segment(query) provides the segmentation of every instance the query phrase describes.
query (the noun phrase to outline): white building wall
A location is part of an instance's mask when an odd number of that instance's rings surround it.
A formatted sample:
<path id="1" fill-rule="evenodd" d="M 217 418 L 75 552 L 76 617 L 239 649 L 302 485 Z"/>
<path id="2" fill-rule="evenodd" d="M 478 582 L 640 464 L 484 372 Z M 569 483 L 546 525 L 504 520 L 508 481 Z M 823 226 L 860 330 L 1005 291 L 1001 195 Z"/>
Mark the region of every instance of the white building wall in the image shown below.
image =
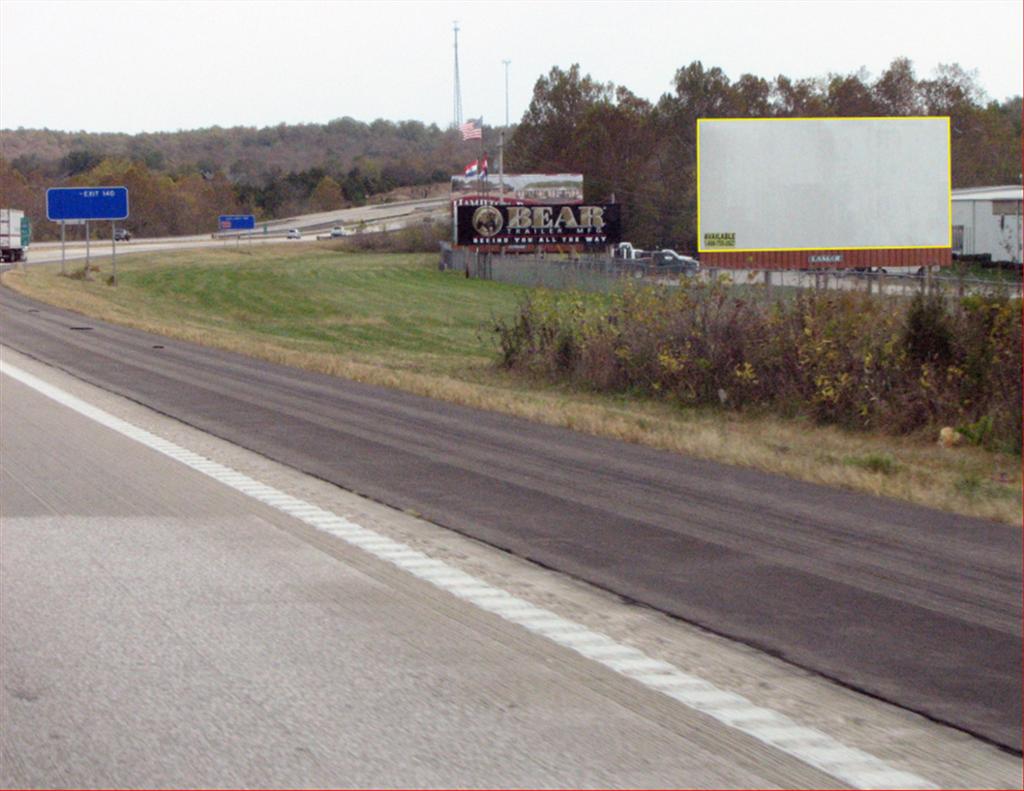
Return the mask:
<path id="1" fill-rule="evenodd" d="M 993 210 L 995 203 L 991 200 L 953 199 L 952 223 L 955 230 L 958 225 L 963 227 L 963 249 L 958 252 L 954 241 L 954 251 L 969 255 L 989 254 L 993 261 L 1007 261 L 1020 264 L 1022 260 L 1021 244 L 1022 240 L 1022 218 L 1020 213 L 1021 201 L 1016 202 L 1018 209 L 1017 214 L 995 214 Z M 957 233 L 954 229 L 954 240 Z"/>

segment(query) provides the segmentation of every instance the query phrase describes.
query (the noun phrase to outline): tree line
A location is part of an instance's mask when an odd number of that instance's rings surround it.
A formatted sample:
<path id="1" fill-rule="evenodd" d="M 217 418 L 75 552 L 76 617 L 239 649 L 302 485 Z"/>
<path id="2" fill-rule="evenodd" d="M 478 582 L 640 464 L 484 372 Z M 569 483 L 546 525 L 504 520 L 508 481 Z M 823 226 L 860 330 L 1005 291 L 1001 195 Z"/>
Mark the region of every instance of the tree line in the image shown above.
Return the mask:
<path id="1" fill-rule="evenodd" d="M 796 80 L 781 75 L 771 80 L 746 73 L 733 82 L 719 67 L 706 68 L 699 60 L 677 70 L 671 91 L 653 103 L 637 96 L 626 87 L 598 81 L 581 73 L 578 64 L 565 70 L 556 67 L 536 81 L 531 102 L 509 143 L 507 171 L 583 172 L 586 200 L 605 201 L 613 198 L 623 206 L 623 231 L 627 238 L 644 246 L 696 250 L 696 120 L 703 117 L 784 117 L 948 115 L 951 119 L 952 179 L 954 187 L 1021 183 L 1021 96 L 1000 102 L 988 100 L 973 75 L 955 64 L 940 66 L 930 78 L 918 78 L 909 59 L 898 58 L 876 79 L 865 71 Z"/>
<path id="2" fill-rule="evenodd" d="M 129 187 L 131 216 L 126 225 L 138 235 L 168 235 L 213 231 L 218 214 L 246 212 L 270 219 L 361 204 L 397 189 L 446 182 L 452 173 L 459 172 L 470 156 L 457 132 L 414 121 L 394 122 L 378 120 L 368 124 L 346 117 L 324 124 L 281 125 L 264 128 L 220 128 L 140 135 L 72 133 L 47 130 L 4 130 L 0 140 L 0 204 L 25 209 L 33 223 L 33 238 L 48 239 L 59 237 L 59 226 L 45 220 L 45 191 L 48 187 L 117 184 Z"/>

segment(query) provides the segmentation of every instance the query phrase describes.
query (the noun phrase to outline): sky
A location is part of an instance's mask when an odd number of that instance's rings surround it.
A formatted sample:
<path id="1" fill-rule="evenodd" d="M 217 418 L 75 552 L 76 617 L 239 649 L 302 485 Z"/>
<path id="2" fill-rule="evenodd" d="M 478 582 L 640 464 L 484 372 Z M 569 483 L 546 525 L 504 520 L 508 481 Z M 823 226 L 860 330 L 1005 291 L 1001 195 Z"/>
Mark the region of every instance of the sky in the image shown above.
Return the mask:
<path id="1" fill-rule="evenodd" d="M 863 68 L 875 78 L 898 56 L 909 57 L 918 77 L 929 77 L 938 64 L 956 63 L 974 74 L 989 98 L 1001 100 L 1022 93 L 1024 6 L 1019 0 L 953 0 L 754 2 L 547 0 L 449 2 L 269 0 L 199 1 L 0 0 L 0 128 L 44 128 L 69 131 L 137 133 L 222 126 L 269 126 L 281 123 L 324 123 L 335 118 L 416 120 L 448 127 L 454 115 L 453 21 L 458 21 L 462 108 L 464 118 L 482 116 L 488 126 L 504 124 L 506 59 L 509 114 L 513 124 L 527 109 L 536 80 L 555 66 L 566 68 L 575 63 L 597 80 L 622 85 L 653 102 L 670 90 L 676 70 L 696 60 L 722 69 L 731 80 L 747 72 L 770 79 L 780 73 L 795 78 L 851 73 Z"/>

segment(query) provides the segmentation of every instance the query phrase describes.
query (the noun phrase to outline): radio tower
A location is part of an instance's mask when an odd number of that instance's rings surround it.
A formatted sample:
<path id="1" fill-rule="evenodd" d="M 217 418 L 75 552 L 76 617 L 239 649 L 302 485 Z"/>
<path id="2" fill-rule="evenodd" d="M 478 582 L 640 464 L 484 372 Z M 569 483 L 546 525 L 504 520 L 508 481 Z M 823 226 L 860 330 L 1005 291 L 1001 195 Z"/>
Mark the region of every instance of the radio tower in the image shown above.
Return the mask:
<path id="1" fill-rule="evenodd" d="M 453 126 L 457 128 L 462 125 L 463 120 L 459 71 L 458 48 L 458 34 L 459 30 L 458 21 L 453 21 L 454 37 L 454 111 Z"/>

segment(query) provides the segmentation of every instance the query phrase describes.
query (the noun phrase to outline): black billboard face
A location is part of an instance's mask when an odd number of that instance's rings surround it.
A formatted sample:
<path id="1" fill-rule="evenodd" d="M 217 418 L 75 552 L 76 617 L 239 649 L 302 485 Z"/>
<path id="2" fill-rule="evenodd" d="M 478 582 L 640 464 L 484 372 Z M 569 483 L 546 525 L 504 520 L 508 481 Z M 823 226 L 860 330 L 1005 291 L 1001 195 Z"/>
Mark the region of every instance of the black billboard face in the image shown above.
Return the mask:
<path id="1" fill-rule="evenodd" d="M 456 244 L 468 246 L 554 245 L 588 245 L 603 246 L 621 241 L 619 204 L 601 204 L 587 205 L 565 204 L 522 206 L 486 204 L 479 206 L 457 206 Z"/>

